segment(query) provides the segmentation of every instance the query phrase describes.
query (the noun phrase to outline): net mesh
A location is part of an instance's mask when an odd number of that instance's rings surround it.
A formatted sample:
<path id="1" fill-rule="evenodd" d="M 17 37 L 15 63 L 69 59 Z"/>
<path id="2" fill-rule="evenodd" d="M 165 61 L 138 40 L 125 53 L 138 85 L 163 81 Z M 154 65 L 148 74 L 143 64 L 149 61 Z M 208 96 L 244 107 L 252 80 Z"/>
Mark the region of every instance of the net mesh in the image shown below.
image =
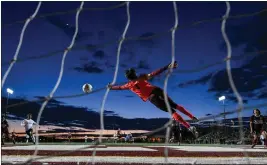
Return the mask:
<path id="1" fill-rule="evenodd" d="M 64 64 L 67 53 L 71 50 L 92 49 L 96 47 L 104 47 L 118 43 L 116 65 L 114 75 L 111 84 L 115 84 L 116 82 L 119 69 L 121 49 L 124 42 L 135 40 L 149 40 L 149 39 L 163 36 L 171 32 L 171 60 L 173 64 L 175 60 L 175 34 L 176 30 L 193 26 L 209 22 L 222 21 L 221 26 L 221 30 L 223 38 L 226 44 L 227 52 L 227 57 L 219 61 L 212 64 L 208 64 L 200 67 L 188 70 L 177 70 L 172 74 L 192 73 L 199 72 L 223 63 L 226 62 L 226 69 L 230 86 L 234 94 L 238 101 L 238 106 L 236 109 L 222 113 L 199 118 L 199 121 L 203 121 L 226 115 L 238 113 L 240 140 L 243 140 L 244 137 L 242 115 L 242 111 L 257 107 L 262 107 L 267 106 L 267 103 L 265 103 L 244 107 L 242 98 L 236 88 L 236 86 L 233 80 L 231 69 L 231 61 L 240 60 L 248 56 L 262 54 L 267 52 L 267 50 L 261 50 L 233 57 L 232 54 L 231 44 L 229 40 L 225 29 L 227 20 L 253 16 L 261 14 L 267 11 L 266 9 L 253 13 L 230 16 L 230 3 L 226 1 L 226 11 L 224 16 L 220 18 L 196 21 L 187 25 L 178 25 L 178 8 L 175 1 L 173 4 L 173 8 L 175 16 L 174 25 L 170 30 L 146 37 L 126 37 L 127 32 L 130 25 L 130 2 L 124 2 L 117 5 L 105 8 L 83 8 L 85 2 L 82 2 L 77 10 L 72 10 L 64 12 L 56 12 L 37 16 L 39 10 L 41 6 L 42 2 L 39 2 L 34 13 L 25 21 L 17 21 L 3 26 L 6 27 L 19 23 L 25 23 L 22 30 L 16 52 L 11 62 L 5 63 L 2 65 L 9 65 L 9 66 L 2 79 L 2 89 L 13 66 L 16 62 L 21 62 L 45 58 L 53 56 L 63 52 L 64 53 L 62 58 L 59 76 L 55 85 L 49 95 L 43 99 L 36 99 L 31 102 L 44 101 L 39 111 L 37 119 L 37 124 L 39 125 L 42 114 L 48 102 L 52 99 L 59 99 L 79 97 L 87 96 L 87 95 L 106 90 L 101 104 L 100 113 L 100 126 L 101 131 L 97 142 L 90 146 L 86 146 L 73 151 L 66 152 L 60 156 L 67 155 L 76 151 L 92 147 L 94 148 L 92 156 L 87 163 L 95 163 L 94 157 L 96 156 L 96 147 L 102 143 L 102 139 L 104 128 L 104 110 L 109 91 L 109 88 L 103 87 L 86 94 L 82 93 L 62 96 L 54 96 L 55 93 L 62 79 L 64 68 Z M 70 13 L 76 13 L 75 26 L 75 31 L 70 44 L 66 49 L 52 52 L 47 54 L 19 59 L 18 56 L 23 39 L 24 33 L 29 23 L 35 18 L 41 18 L 58 15 L 72 14 Z M 127 20 L 123 33 L 118 41 L 114 41 L 90 47 L 86 46 L 74 47 L 75 38 L 77 37 L 79 26 L 79 16 L 81 11 L 100 10 L 111 10 L 126 6 Z M 169 142 L 170 128 L 169 126 L 171 122 L 171 118 L 168 122 L 161 127 L 144 134 L 141 136 L 147 136 L 159 131 L 166 129 L 165 146 L 166 144 L 164 151 L 165 163 L 168 163 L 168 148 L 167 146 Z M 36 142 L 35 151 L 31 158 L 21 164 L 29 163 L 54 156 L 49 156 L 37 157 L 39 140 L 38 136 L 38 128 L 37 126 L 36 135 Z M 167 74 L 164 81 L 164 99 L 169 112 L 171 113 L 169 102 L 167 100 L 167 90 L 168 80 L 173 71 L 171 68 Z M 6 108 L 23 105 L 28 103 L 28 101 L 9 105 Z M 248 156 L 244 149 L 244 154 L 245 154 L 247 163 L 249 163 Z M 192 162 L 197 164 L 197 157 Z M 123 84 L 126 82 L 117 83 L 118 84 Z"/>
<path id="2" fill-rule="evenodd" d="M 240 139 L 243 141 L 244 136 L 243 127 L 242 115 L 241 112 L 243 108 L 243 101 L 241 96 L 237 90 L 235 84 L 233 80 L 233 77 L 231 71 L 231 65 L 230 60 L 228 60 L 226 63 L 226 68 L 229 82 L 232 89 L 238 101 L 238 117 L 240 129 Z M 227 36 L 225 28 L 227 19 L 228 19 L 230 12 L 231 9 L 230 4 L 229 2 L 226 2 L 226 12 L 224 16 L 223 15 L 224 20 L 222 22 L 221 29 L 224 41 L 225 41 L 227 48 L 227 59 L 230 59 L 231 59 L 232 51 L 230 42 Z M 247 160 L 248 161 L 249 161 L 248 156 L 246 152 L 244 152 L 246 156 Z"/>
<path id="3" fill-rule="evenodd" d="M 169 69 L 164 82 L 164 99 L 165 103 L 167 106 L 168 111 L 170 114 L 170 118 L 169 122 L 171 122 L 172 121 L 171 110 L 170 104 L 168 100 L 167 89 L 168 81 L 169 77 L 173 71 L 173 67 L 175 60 L 175 32 L 178 26 L 178 13 L 177 9 L 176 2 L 173 2 L 174 11 L 175 15 L 175 23 L 173 28 L 172 29 L 172 34 L 171 38 L 172 40 L 171 44 L 172 48 L 171 57 L 171 63 L 172 67 Z M 168 159 L 167 161 L 168 155 L 168 148 L 167 146 L 169 142 L 170 131 L 170 127 L 167 127 L 165 139 L 165 143 L 166 145 L 164 150 L 165 162 L 166 163 L 168 163 Z"/>
<path id="4" fill-rule="evenodd" d="M 47 98 L 48 99 L 44 101 L 39 111 L 37 118 L 37 125 L 41 124 L 40 123 L 40 120 L 45 107 L 49 101 L 53 96 L 57 89 L 61 81 L 63 74 L 64 70 L 64 66 L 67 53 L 71 50 L 75 42 L 76 37 L 77 37 L 79 26 L 79 18 L 80 12 L 81 12 L 83 8 L 84 2 L 81 2 L 81 4 L 79 8 L 77 9 L 75 25 L 75 31 L 71 42 L 69 46 L 66 48 L 62 58 L 61 64 L 60 73 L 58 77 L 58 79 L 54 87 Z M 33 155 L 34 158 L 37 155 L 38 151 L 39 138 L 38 131 L 39 133 L 38 128 L 40 127 L 37 127 L 36 134 L 36 144 L 35 151 Z M 29 161 L 31 161 L 32 158 L 31 157 Z"/>
<path id="5" fill-rule="evenodd" d="M 111 84 L 115 85 L 117 77 L 118 73 L 120 58 L 121 47 L 123 43 L 124 39 L 125 41 L 125 36 L 127 32 L 128 28 L 130 24 L 130 17 L 129 2 L 126 3 L 127 13 L 127 23 L 126 25 L 123 33 L 118 46 L 117 55 L 116 66 L 113 79 Z M 102 139 L 104 128 L 104 109 L 107 97 L 110 90 L 108 87 L 104 95 L 101 106 L 100 113 L 100 118 L 101 130 L 99 138 L 99 145 L 102 141 Z M 93 156 L 92 162 L 94 165 L 94 159 L 96 152 L 96 148 L 95 146 L 92 156 Z"/>
<path id="6" fill-rule="evenodd" d="M 23 39 L 24 33 L 29 23 L 34 19 L 38 12 L 40 8 L 41 4 L 41 2 L 39 2 L 37 7 L 33 15 L 30 16 L 26 21 L 23 28 L 20 36 L 20 40 L 18 45 L 14 56 L 11 62 L 11 63 L 8 68 L 2 79 L 2 89 L 3 87 L 5 82 L 8 75 L 16 61 L 21 47 Z"/>

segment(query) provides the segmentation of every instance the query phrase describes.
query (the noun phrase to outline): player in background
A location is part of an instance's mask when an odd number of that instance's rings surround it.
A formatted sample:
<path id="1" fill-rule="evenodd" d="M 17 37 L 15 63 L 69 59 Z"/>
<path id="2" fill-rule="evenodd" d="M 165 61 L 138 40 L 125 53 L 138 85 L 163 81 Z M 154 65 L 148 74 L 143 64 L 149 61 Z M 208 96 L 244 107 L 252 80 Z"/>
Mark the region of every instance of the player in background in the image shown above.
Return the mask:
<path id="1" fill-rule="evenodd" d="M 69 144 L 71 141 L 72 136 L 71 132 L 69 132 L 67 137 L 68 139 Z"/>
<path id="2" fill-rule="evenodd" d="M 16 134 L 14 129 L 13 132 L 12 131 L 11 136 L 13 144 L 16 144 Z"/>
<path id="3" fill-rule="evenodd" d="M 112 90 L 130 90 L 134 93 L 138 95 L 144 102 L 148 101 L 148 100 L 158 108 L 166 112 L 168 112 L 167 105 L 166 107 L 164 96 L 164 92 L 161 88 L 152 85 L 147 81 L 167 70 L 172 68 L 176 68 L 177 67 L 177 63 L 175 62 L 164 67 L 149 74 L 142 74 L 138 76 L 133 68 L 126 70 L 125 75 L 129 82 L 121 86 L 115 86 L 111 84 L 107 86 Z M 187 128 L 188 130 L 192 132 L 195 137 L 199 136 L 197 131 L 195 127 L 191 127 L 189 123 L 184 120 L 176 111 L 177 110 L 178 110 L 183 113 L 189 117 L 193 120 L 198 121 L 198 119 L 194 116 L 182 106 L 177 104 L 169 97 L 168 96 L 168 101 L 170 105 L 171 109 L 172 117 L 177 121 Z"/>
<path id="4" fill-rule="evenodd" d="M 131 132 L 129 133 L 125 136 L 125 143 L 128 142 L 134 142 L 133 136 L 132 136 Z"/>
<path id="5" fill-rule="evenodd" d="M 117 132 L 117 136 L 119 140 L 122 136 L 122 134 L 120 128 L 118 128 Z"/>
<path id="6" fill-rule="evenodd" d="M 37 124 L 36 122 L 32 120 L 32 114 L 28 114 L 27 117 L 27 119 L 24 119 L 21 124 L 21 125 L 25 127 L 25 131 L 27 135 L 28 135 L 31 140 L 32 138 L 32 141 L 35 145 L 35 139 L 33 135 L 33 125 L 37 125 Z"/>
<path id="7" fill-rule="evenodd" d="M 6 116 L 2 116 L 1 127 L 1 145 L 4 145 L 4 140 L 9 139 L 9 125 L 5 117 Z"/>
<path id="8" fill-rule="evenodd" d="M 250 118 L 250 133 L 251 133 L 253 137 L 251 149 L 252 147 L 253 149 L 258 142 L 259 136 L 260 136 L 262 131 L 263 131 L 264 125 L 266 121 L 265 120 L 263 115 L 262 117 L 260 110 L 258 109 L 254 109 L 253 112 L 254 113 Z"/>
<path id="9" fill-rule="evenodd" d="M 84 138 L 85 138 L 85 143 L 87 143 L 87 140 L 88 138 L 86 134 Z"/>
<path id="10" fill-rule="evenodd" d="M 174 120 L 173 121 L 171 127 L 171 136 L 170 143 L 178 143 L 179 146 L 180 144 L 182 139 L 181 132 L 180 124 Z"/>

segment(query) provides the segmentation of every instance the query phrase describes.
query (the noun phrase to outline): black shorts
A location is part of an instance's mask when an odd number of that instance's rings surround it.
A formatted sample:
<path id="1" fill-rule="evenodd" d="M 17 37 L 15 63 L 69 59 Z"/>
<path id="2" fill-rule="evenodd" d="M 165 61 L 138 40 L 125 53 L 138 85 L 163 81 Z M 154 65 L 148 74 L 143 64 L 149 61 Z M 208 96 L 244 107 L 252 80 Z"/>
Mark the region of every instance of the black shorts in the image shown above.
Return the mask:
<path id="1" fill-rule="evenodd" d="M 30 138 L 32 135 L 33 129 L 32 128 L 28 130 L 27 129 L 26 133 Z"/>
<path id="2" fill-rule="evenodd" d="M 156 87 L 151 93 L 149 99 L 150 102 L 160 109 L 166 112 L 168 112 L 167 106 L 165 102 L 164 95 L 164 91 L 160 88 Z M 173 113 L 174 113 L 176 108 L 177 104 L 168 97 L 168 101 L 170 105 L 171 111 Z"/>

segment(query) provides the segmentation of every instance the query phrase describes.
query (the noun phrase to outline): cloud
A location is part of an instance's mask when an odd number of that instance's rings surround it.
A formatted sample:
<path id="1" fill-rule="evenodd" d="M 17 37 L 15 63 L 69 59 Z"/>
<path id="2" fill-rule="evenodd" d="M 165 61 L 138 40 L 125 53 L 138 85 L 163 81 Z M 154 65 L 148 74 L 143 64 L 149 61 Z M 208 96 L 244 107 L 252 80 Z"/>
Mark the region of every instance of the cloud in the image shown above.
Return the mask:
<path id="1" fill-rule="evenodd" d="M 102 50 L 98 50 L 94 52 L 93 56 L 94 58 L 102 60 L 107 57 L 106 53 Z"/>
<path id="2" fill-rule="evenodd" d="M 137 69 L 141 69 L 148 70 L 150 69 L 149 63 L 148 65 L 147 61 L 143 60 L 140 60 L 137 66 Z"/>
<path id="3" fill-rule="evenodd" d="M 84 107 L 78 107 L 62 104 L 57 105 L 59 106 L 47 106 L 44 110 L 40 122 L 40 126 L 48 126 L 50 131 L 65 131 L 70 127 L 73 129 L 87 129 L 100 128 L 100 121 L 99 123 L 100 116 L 99 112 L 91 110 L 90 108 Z M 104 111 L 105 124 L 105 128 L 110 127 L 117 125 L 116 128 L 119 127 L 122 129 L 131 129 L 148 130 L 155 129 L 161 126 L 169 120 L 165 118 L 159 120 L 147 119 L 127 119 L 120 116 L 114 111 L 108 110 Z M 40 107 L 39 103 L 29 101 L 29 103 L 18 106 L 8 108 L 9 113 L 13 119 L 18 118 L 17 122 L 21 122 L 21 117 L 24 118 L 26 117 L 26 114 L 30 113 L 33 115 L 33 119 L 36 120 Z M 9 105 L 12 104 L 28 101 L 23 99 L 17 99 L 9 98 Z M 6 98 L 2 96 L 2 107 L 6 107 Z M 55 100 L 56 103 L 60 101 Z M 136 125 L 137 122 L 141 124 Z"/>
<path id="4" fill-rule="evenodd" d="M 233 68 L 231 69 L 234 82 L 238 90 L 245 101 L 246 102 L 252 99 L 267 99 L 267 75 L 266 77 L 267 69 L 266 65 L 267 57 L 267 53 L 255 53 L 251 56 L 246 56 L 246 57 L 242 65 L 238 68 Z M 229 27 L 228 36 L 232 47 L 237 48 L 243 48 L 243 54 L 250 52 L 257 51 L 261 51 L 266 50 L 267 40 L 267 31 L 266 33 L 267 25 L 267 14 L 263 13 L 260 17 L 254 17 L 246 22 L 238 25 L 231 26 Z M 209 84 L 208 92 L 214 92 L 216 97 L 224 94 L 229 99 L 236 102 L 236 99 L 229 84 L 229 82 L 226 70 L 220 70 L 219 72 L 210 74 L 200 78 L 196 80 L 193 80 L 179 84 L 178 87 L 187 87 L 191 85 L 202 84 Z M 227 51 L 226 46 L 224 41 L 220 46 L 223 51 Z"/>
<path id="5" fill-rule="evenodd" d="M 104 110 L 104 115 L 107 116 L 118 116 L 118 114 L 117 114 L 113 111 L 108 110 Z"/>
<path id="6" fill-rule="evenodd" d="M 97 50 L 97 45 L 93 44 L 86 44 L 86 46 L 85 46 L 87 51 L 92 52 L 98 51 Z"/>
<path id="7" fill-rule="evenodd" d="M 135 53 L 138 48 L 140 48 L 140 47 L 136 41 L 131 40 L 127 40 L 129 41 L 123 43 L 121 47 L 121 54 L 126 54 L 128 59 L 128 61 L 129 61 L 133 60 L 136 56 Z"/>
<path id="8" fill-rule="evenodd" d="M 138 37 L 141 37 L 145 39 L 137 40 L 129 40 L 122 45 L 121 49 L 121 53 L 123 54 L 127 54 L 128 60 L 131 61 L 139 55 L 140 54 L 136 54 L 137 50 L 139 50 L 141 47 L 141 52 L 147 55 L 152 53 L 156 47 L 156 43 L 155 38 L 149 38 L 150 36 L 155 34 L 156 33 L 148 32 L 146 33 L 144 33 Z"/>
<path id="9" fill-rule="evenodd" d="M 256 56 L 249 62 L 243 65 L 239 68 L 233 68 L 231 69 L 233 80 L 237 88 L 241 95 L 244 99 L 244 103 L 245 102 L 249 101 L 246 99 L 266 98 L 267 78 L 266 74 L 267 72 L 267 68 L 263 66 L 267 59 L 267 54 L 262 54 L 257 56 Z M 237 101 L 233 94 L 232 90 L 229 83 L 227 72 L 226 70 L 221 70 L 215 73 L 211 73 L 196 80 L 192 80 L 187 82 L 181 83 L 177 86 L 182 87 L 188 87 L 192 85 L 203 84 L 209 84 L 208 92 L 214 92 L 216 97 L 223 94 L 227 95 L 228 100 Z"/>
<path id="10" fill-rule="evenodd" d="M 229 27 L 228 33 L 229 39 L 231 42 L 231 46 L 234 47 L 244 46 L 243 52 L 251 52 L 259 50 L 264 50 L 266 49 L 267 41 L 267 32 L 266 34 L 267 23 L 265 20 L 267 19 L 267 15 L 266 13 L 262 13 L 260 17 L 254 17 L 250 20 L 244 23 L 232 26 Z M 224 41 L 220 46 L 221 50 L 226 50 L 226 46 Z"/>
<path id="11" fill-rule="evenodd" d="M 105 65 L 107 68 L 115 68 L 115 65 L 111 64 L 108 60 L 107 62 L 106 60 Z"/>
<path id="12" fill-rule="evenodd" d="M 139 44 L 142 46 L 149 48 L 153 48 L 155 45 L 155 43 L 154 38 L 150 37 L 155 35 L 155 33 L 151 32 L 145 32 L 147 33 L 143 33 L 142 35 L 138 36 L 145 39 L 139 40 Z"/>
<path id="13" fill-rule="evenodd" d="M 128 68 L 128 65 L 123 63 L 122 64 L 121 62 L 120 67 L 124 68 Z"/>
<path id="14" fill-rule="evenodd" d="M 78 60 L 82 61 L 86 61 L 86 63 L 89 59 L 88 56 L 83 56 L 85 57 L 80 57 L 80 59 Z"/>
<path id="15" fill-rule="evenodd" d="M 11 120 L 23 120 L 25 118 L 23 117 L 19 117 L 15 115 L 9 114 L 7 114 L 7 118 L 9 118 Z"/>
<path id="16" fill-rule="evenodd" d="M 89 127 L 93 123 L 99 125 L 99 113 L 95 111 L 93 111 L 85 107 L 77 107 L 63 104 L 59 104 L 56 106 L 47 106 L 43 112 L 41 120 L 41 125 L 43 124 L 58 125 L 63 125 L 58 123 L 63 123 L 65 127 L 66 126 L 71 126 L 79 124 L 83 124 L 85 127 Z M 26 118 L 26 114 L 30 113 L 33 115 L 33 119 L 36 120 L 40 107 L 40 104 L 36 102 L 29 102 L 28 104 L 24 104 L 19 106 L 13 107 L 8 108 L 8 112 L 14 120 L 14 116 L 19 119 L 20 119 L 20 117 Z M 9 101 L 9 105 L 15 103 L 27 101 L 28 100 L 11 99 L 10 97 Z M 104 115 L 108 114 L 109 115 L 116 115 L 116 113 L 112 111 L 108 110 L 110 111 L 106 111 Z M 2 98 L 2 106 L 5 107 L 6 103 L 5 104 L 6 98 Z M 60 101 L 54 100 L 55 103 L 60 103 Z M 22 112 L 21 109 L 26 109 Z M 86 121 L 90 121 L 91 122 L 86 122 Z"/>
<path id="17" fill-rule="evenodd" d="M 207 75 L 200 78 L 201 79 L 186 81 L 188 82 L 180 83 L 178 86 L 181 88 L 186 87 L 190 85 L 200 84 L 204 84 L 208 82 L 210 80 L 211 80 L 213 74 L 209 74 Z"/>
<path id="18" fill-rule="evenodd" d="M 97 74 L 105 72 L 104 71 L 103 69 L 98 66 L 101 66 L 97 63 L 93 61 L 94 62 L 86 63 L 88 64 L 83 64 L 83 65 L 78 67 L 74 67 L 73 69 L 79 72 L 90 73 L 99 73 Z"/>
<path id="19" fill-rule="evenodd" d="M 260 99 L 267 98 L 267 92 L 265 92 L 260 94 L 256 97 Z"/>
<path id="20" fill-rule="evenodd" d="M 115 68 L 115 65 L 110 63 L 111 62 L 107 61 L 106 60 L 105 65 L 107 68 Z M 119 66 L 123 68 L 128 68 L 129 67 L 126 63 L 122 63 L 120 62 Z"/>
<path id="21" fill-rule="evenodd" d="M 55 107 L 46 107 L 43 112 L 40 123 L 39 127 L 40 131 L 53 132 L 79 131 L 93 131 L 100 128 L 100 121 L 99 123 L 100 116 L 99 112 L 93 111 L 85 107 L 78 107 L 67 105 L 59 105 Z M 130 119 L 124 118 L 120 116 L 114 111 L 109 110 L 105 110 L 104 113 L 105 125 L 104 127 L 109 129 L 115 127 L 115 129 L 120 128 L 124 130 L 131 130 L 129 129 L 138 130 L 152 130 L 160 127 L 170 120 L 167 118 L 150 119 L 140 118 L 134 118 Z M 20 125 L 22 117 L 24 119 L 27 113 L 33 113 L 33 120 L 36 120 L 40 108 L 40 104 L 33 102 L 28 102 L 30 103 L 8 108 L 9 113 L 8 120 L 10 127 L 10 129 L 15 130 L 20 132 L 24 132 L 24 129 Z M 29 100 L 9 98 L 10 104 L 28 101 Z M 7 99 L 8 98 L 2 97 L 2 107 L 5 107 Z M 249 118 L 242 118 L 246 120 L 249 120 Z M 13 120 L 17 118 L 19 120 Z"/>
<path id="22" fill-rule="evenodd" d="M 84 126 L 84 124 L 72 122 L 68 123 L 72 126 Z"/>
<path id="23" fill-rule="evenodd" d="M 52 98 L 52 99 L 49 100 L 48 104 L 52 104 L 56 105 L 65 104 L 64 102 L 59 101 Z M 41 100 L 45 100 L 45 97 L 41 96 L 35 96 L 34 98 L 40 99 Z"/>

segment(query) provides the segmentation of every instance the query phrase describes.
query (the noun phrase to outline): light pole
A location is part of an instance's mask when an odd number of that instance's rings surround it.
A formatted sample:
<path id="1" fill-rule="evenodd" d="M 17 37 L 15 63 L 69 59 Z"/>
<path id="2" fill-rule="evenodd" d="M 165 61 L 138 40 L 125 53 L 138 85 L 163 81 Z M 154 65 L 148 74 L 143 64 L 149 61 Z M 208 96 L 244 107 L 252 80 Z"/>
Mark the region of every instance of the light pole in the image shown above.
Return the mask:
<path id="1" fill-rule="evenodd" d="M 5 117 L 7 117 L 7 109 L 9 97 L 10 93 L 11 95 L 15 92 L 11 89 L 9 88 L 7 88 L 7 94 L 8 92 L 7 101 L 5 112 Z"/>
<path id="2" fill-rule="evenodd" d="M 214 132 L 213 127 L 214 129 L 214 124 L 212 124 L 212 122 L 209 122 L 209 129 L 210 127 L 212 134 Z M 206 116 L 211 116 L 213 114 L 208 114 L 210 113 L 206 114 Z M 215 122 L 213 122 L 213 123 L 214 123 Z"/>
<path id="3" fill-rule="evenodd" d="M 224 128 L 224 137 L 226 134 L 226 119 L 225 106 L 225 101 L 226 97 L 224 96 L 222 96 L 217 99 L 221 102 L 222 101 L 223 102 L 224 112 L 224 118 L 223 116 L 224 120 L 224 126 L 223 124 Z"/>
<path id="4" fill-rule="evenodd" d="M 221 102 L 222 101 L 223 102 L 224 110 L 224 121 L 226 117 L 225 112 L 225 101 L 226 97 L 225 96 L 221 96 L 221 98 L 220 96 L 218 100 Z"/>
<path id="5" fill-rule="evenodd" d="M 179 147 L 182 142 L 182 131 L 180 123 L 178 123 L 179 129 L 179 145 L 178 143 Z"/>

